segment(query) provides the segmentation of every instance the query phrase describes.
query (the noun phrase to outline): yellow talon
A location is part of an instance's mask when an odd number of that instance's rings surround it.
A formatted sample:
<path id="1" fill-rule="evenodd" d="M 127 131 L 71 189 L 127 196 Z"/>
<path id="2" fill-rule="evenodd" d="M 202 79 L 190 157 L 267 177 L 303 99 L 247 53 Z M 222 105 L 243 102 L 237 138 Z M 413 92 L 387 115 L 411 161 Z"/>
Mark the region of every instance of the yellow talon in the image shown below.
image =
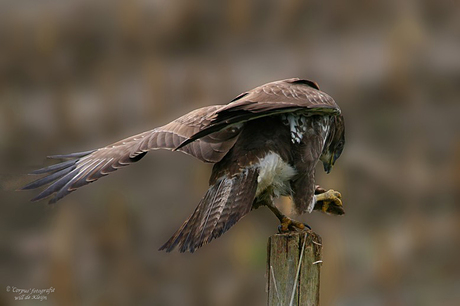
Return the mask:
<path id="1" fill-rule="evenodd" d="M 315 209 L 323 211 L 324 213 L 337 215 L 341 215 L 345 213 L 343 209 L 343 205 L 340 192 L 332 190 L 328 190 L 328 191 L 318 194 L 314 195 L 316 196 L 317 205 L 315 205 Z"/>
<path id="2" fill-rule="evenodd" d="M 285 216 L 284 216 L 281 221 L 281 223 L 279 227 L 279 231 L 281 232 L 285 232 L 299 230 L 304 230 L 307 228 L 311 229 L 308 225 L 289 218 Z"/>
<path id="3" fill-rule="evenodd" d="M 316 195 L 316 199 L 317 201 L 332 202 L 336 204 L 338 206 L 342 206 L 341 196 L 340 192 L 336 191 L 335 191 L 331 189 L 323 193 Z"/>

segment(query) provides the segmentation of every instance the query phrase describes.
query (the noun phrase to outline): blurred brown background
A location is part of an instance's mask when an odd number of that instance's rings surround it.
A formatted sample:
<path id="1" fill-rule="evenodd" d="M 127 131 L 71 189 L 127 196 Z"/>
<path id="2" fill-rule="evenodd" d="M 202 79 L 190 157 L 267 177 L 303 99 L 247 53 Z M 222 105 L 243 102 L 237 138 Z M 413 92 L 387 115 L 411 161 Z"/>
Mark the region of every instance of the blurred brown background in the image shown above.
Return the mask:
<path id="1" fill-rule="evenodd" d="M 23 174 L 49 163 L 45 155 L 89 150 L 163 124 L 192 109 L 205 105 L 226 103 L 242 91 L 270 81 L 291 77 L 309 78 L 318 82 L 341 106 L 347 125 L 347 144 L 339 162 L 328 177 L 318 166 L 319 184 L 342 191 L 347 215 L 338 218 L 317 213 L 300 217 L 324 238 L 321 297 L 322 305 L 460 305 L 460 123 L 460 6 L 449 0 L 409 1 L 245 1 L 195 1 L 185 0 L 113 1 L 3 0 L 0 6 L 0 305 L 265 305 L 265 279 L 266 240 L 277 230 L 277 219 L 265 208 L 252 212 L 222 237 L 192 255 L 157 251 L 193 210 L 206 189 L 210 166 L 176 152 L 153 152 L 140 162 L 69 195 L 52 208 L 45 201 L 33 203 L 27 201 L 37 193 L 13 191 L 32 179 Z M 6 290 L 7 286 L 41 289 L 55 287 L 47 301 L 14 301 L 15 294 Z"/>

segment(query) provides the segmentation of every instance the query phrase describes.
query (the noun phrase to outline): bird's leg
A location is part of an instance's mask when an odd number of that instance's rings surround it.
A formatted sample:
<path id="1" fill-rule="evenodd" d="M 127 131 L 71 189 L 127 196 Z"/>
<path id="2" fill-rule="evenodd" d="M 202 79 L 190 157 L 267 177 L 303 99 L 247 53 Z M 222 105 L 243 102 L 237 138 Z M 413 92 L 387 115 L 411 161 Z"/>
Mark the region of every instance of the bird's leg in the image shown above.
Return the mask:
<path id="1" fill-rule="evenodd" d="M 311 227 L 310 226 L 306 224 L 292 219 L 286 216 L 272 203 L 267 205 L 269 209 L 273 212 L 280 221 L 281 223 L 278 228 L 280 232 L 286 232 L 296 230 L 305 230 L 306 228 L 311 229 Z"/>
<path id="2" fill-rule="evenodd" d="M 340 192 L 332 190 L 324 191 L 326 190 L 317 185 L 315 188 L 315 194 L 316 202 L 314 210 L 319 210 L 323 212 L 328 214 L 341 215 L 345 213 L 342 205 L 341 196 Z"/>

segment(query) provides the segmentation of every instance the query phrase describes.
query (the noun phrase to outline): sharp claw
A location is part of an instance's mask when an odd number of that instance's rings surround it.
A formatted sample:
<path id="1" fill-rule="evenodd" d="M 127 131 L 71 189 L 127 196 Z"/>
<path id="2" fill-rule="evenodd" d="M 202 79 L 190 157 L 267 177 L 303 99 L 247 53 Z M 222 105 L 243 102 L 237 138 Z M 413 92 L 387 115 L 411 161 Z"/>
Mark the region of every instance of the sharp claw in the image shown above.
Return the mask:
<path id="1" fill-rule="evenodd" d="M 328 190 L 327 192 L 316 195 L 317 199 L 317 201 L 332 202 L 339 206 L 342 206 L 341 197 L 341 196 L 340 192 L 332 190 Z"/>
<path id="2" fill-rule="evenodd" d="M 311 228 L 308 224 L 299 222 L 286 217 L 284 217 L 281 224 L 278 227 L 278 232 L 281 233 L 285 233 L 291 231 L 305 230 L 307 228 L 311 230 Z"/>
<path id="3" fill-rule="evenodd" d="M 290 225 L 289 225 L 285 223 L 286 224 L 280 224 L 278 227 L 278 232 L 281 233 L 285 233 L 290 231 L 291 230 L 292 230 Z"/>
<path id="4" fill-rule="evenodd" d="M 341 199 L 339 198 L 338 197 L 336 202 L 337 206 L 343 206 L 342 203 Z"/>
<path id="5" fill-rule="evenodd" d="M 315 209 L 319 210 L 319 209 L 323 211 L 325 213 L 331 214 L 340 215 L 344 214 L 343 205 L 341 198 L 342 197 L 340 192 L 331 189 L 323 193 L 315 195 L 317 202 L 319 202 L 318 209 L 315 205 Z"/>

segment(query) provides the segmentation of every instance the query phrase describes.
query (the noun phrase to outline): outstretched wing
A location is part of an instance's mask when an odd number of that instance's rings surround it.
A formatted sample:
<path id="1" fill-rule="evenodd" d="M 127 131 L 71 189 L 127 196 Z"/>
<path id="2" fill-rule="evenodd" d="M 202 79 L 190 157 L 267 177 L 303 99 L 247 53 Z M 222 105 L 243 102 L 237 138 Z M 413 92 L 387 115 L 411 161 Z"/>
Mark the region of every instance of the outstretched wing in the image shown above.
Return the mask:
<path id="1" fill-rule="evenodd" d="M 90 183 L 120 168 L 131 164 L 141 159 L 148 151 L 159 149 L 175 150 L 179 145 L 207 126 L 215 111 L 223 106 L 210 106 L 195 110 L 175 120 L 164 126 L 127 138 L 100 149 L 72 154 L 51 156 L 48 158 L 63 159 L 70 159 L 64 162 L 34 171 L 30 174 L 45 174 L 47 175 L 27 185 L 21 189 L 32 189 L 52 183 L 48 187 L 32 200 L 34 201 L 42 199 L 56 193 L 49 203 L 53 203 L 80 187 Z M 214 163 L 220 161 L 233 146 L 237 139 L 240 131 L 239 127 L 230 127 L 208 135 L 176 150 L 193 156 L 203 161 Z"/>
<path id="2" fill-rule="evenodd" d="M 306 114 L 339 114 L 340 110 L 332 98 L 319 90 L 316 83 L 295 78 L 269 83 L 256 88 L 240 95 L 227 105 L 218 105 L 201 108 L 193 111 L 163 126 L 125 139 L 108 146 L 92 151 L 64 155 L 50 156 L 56 158 L 71 159 L 62 163 L 34 171 L 32 174 L 47 174 L 46 176 L 27 185 L 22 189 L 32 189 L 48 184 L 52 184 L 32 200 L 39 200 L 56 193 L 49 203 L 53 203 L 80 187 L 92 182 L 116 170 L 139 160 L 150 150 L 160 149 L 177 150 L 193 156 L 203 161 L 214 163 L 220 161 L 234 145 L 245 122 L 270 115 L 300 111 Z"/>
<path id="3" fill-rule="evenodd" d="M 188 144 L 209 134 L 226 128 L 230 126 L 240 125 L 244 122 L 268 116 L 279 114 L 297 112 L 301 112 L 307 115 L 323 114 L 324 115 L 335 115 L 340 114 L 340 109 L 334 100 L 328 95 L 320 90 L 317 84 L 311 81 L 294 78 L 265 84 L 239 95 L 230 103 L 216 110 L 214 115 L 210 117 L 207 125 L 181 144 L 179 148 Z"/>
<path id="4" fill-rule="evenodd" d="M 219 180 L 213 185 L 209 189 L 193 213 L 176 232 L 160 249 L 168 252 L 172 251 L 175 247 L 179 247 L 180 252 L 184 252 L 189 251 L 193 253 L 196 249 L 220 236 L 251 210 L 257 187 L 257 179 L 259 171 L 257 167 L 250 167 L 235 175 L 230 178 L 223 178 Z"/>

